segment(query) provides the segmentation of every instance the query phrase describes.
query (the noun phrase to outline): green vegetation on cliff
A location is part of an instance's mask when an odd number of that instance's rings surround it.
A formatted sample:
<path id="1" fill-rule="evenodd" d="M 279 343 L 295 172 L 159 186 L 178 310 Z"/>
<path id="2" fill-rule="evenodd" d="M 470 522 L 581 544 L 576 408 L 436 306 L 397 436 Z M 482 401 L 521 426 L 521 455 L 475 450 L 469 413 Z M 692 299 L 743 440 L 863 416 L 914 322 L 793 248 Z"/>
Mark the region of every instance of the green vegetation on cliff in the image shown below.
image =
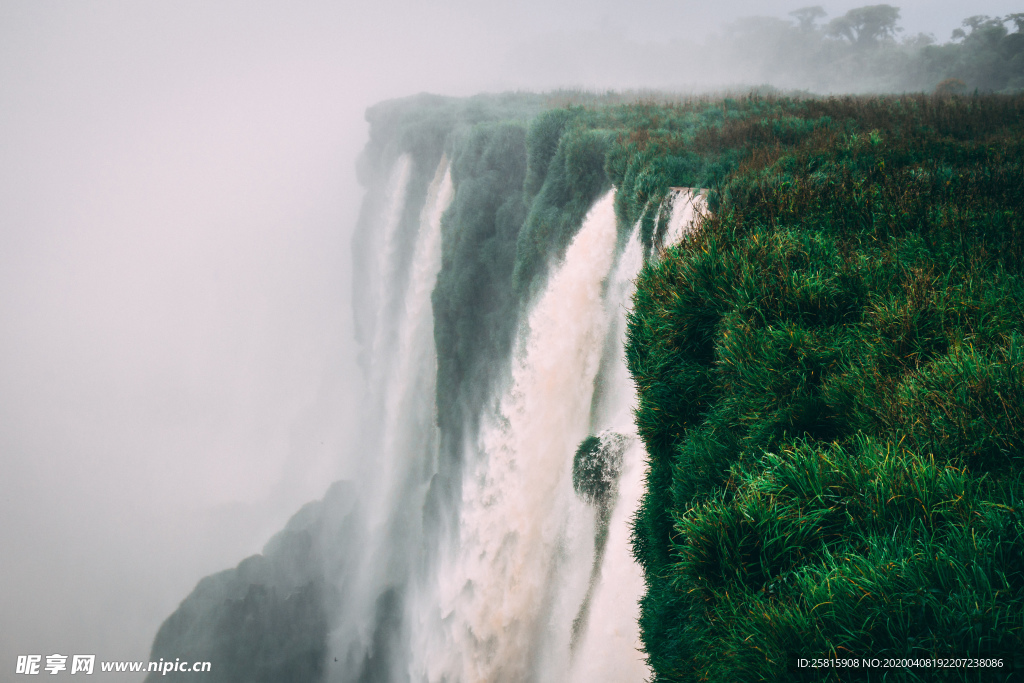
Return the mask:
<path id="1" fill-rule="evenodd" d="M 644 644 L 657 681 L 799 680 L 787 667 L 790 656 L 943 657 L 1024 651 L 1024 195 L 1024 97 L 904 97 L 791 101 L 754 98 L 720 104 L 721 120 L 688 136 L 665 123 L 695 115 L 684 108 L 651 107 L 648 116 L 662 124 L 630 131 L 630 160 L 647 155 L 652 161 L 635 172 L 662 175 L 676 149 L 689 167 L 710 169 L 712 209 L 698 234 L 643 269 L 629 326 L 628 361 L 639 391 L 638 426 L 651 458 L 646 493 L 635 521 L 634 547 L 647 579 L 641 621 Z M 1002 680 L 987 674 L 957 670 L 892 671 L 887 680 Z M 634 217 L 644 195 L 635 189 L 619 200 Z M 869 680 L 862 669 L 841 680 Z M 806 680 L 833 680 L 817 672 Z"/>
<path id="2" fill-rule="evenodd" d="M 544 283 L 547 265 L 562 253 L 591 203 L 613 183 L 622 238 L 639 222 L 648 249 L 668 217 L 658 209 L 673 186 L 709 188 L 709 214 L 698 235 L 644 267 L 630 324 L 628 358 L 639 392 L 638 425 L 650 457 L 647 491 L 635 521 L 634 548 L 648 581 L 640 619 L 645 648 L 657 681 L 789 680 L 788 659 L 798 655 L 944 656 L 1019 651 L 1024 635 L 1024 484 L 1019 471 L 1024 448 L 1024 98 L 1017 96 L 926 96 L 796 99 L 767 96 L 646 100 L 563 93 L 549 96 L 511 96 L 391 103 L 370 112 L 374 130 L 393 127 L 378 155 L 380 169 L 402 152 L 423 155 L 422 175 L 446 153 L 452 162 L 455 197 L 442 222 L 443 262 L 433 300 L 438 358 L 438 415 L 442 436 L 442 464 L 434 501 L 441 516 L 459 485 L 458 442 L 507 358 L 522 308 Z M 590 471 L 580 465 L 576 479 L 589 486 Z M 925 678 L 961 680 L 962 670 Z"/>

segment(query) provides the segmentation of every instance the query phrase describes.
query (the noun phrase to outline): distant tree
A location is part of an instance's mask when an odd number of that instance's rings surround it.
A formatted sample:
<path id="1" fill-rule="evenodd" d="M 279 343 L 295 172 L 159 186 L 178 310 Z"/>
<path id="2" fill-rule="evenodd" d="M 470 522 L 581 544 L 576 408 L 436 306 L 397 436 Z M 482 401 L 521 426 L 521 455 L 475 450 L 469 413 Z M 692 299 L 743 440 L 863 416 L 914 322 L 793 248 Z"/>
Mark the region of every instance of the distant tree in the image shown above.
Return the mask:
<path id="1" fill-rule="evenodd" d="M 897 25 L 900 15 L 899 8 L 885 4 L 878 4 L 852 9 L 843 16 L 832 20 L 826 27 L 826 36 L 847 39 L 851 44 L 861 47 L 869 47 L 888 40 L 894 40 L 896 33 L 903 31 Z"/>
<path id="2" fill-rule="evenodd" d="M 789 16 L 793 16 L 797 19 L 799 29 L 803 31 L 808 32 L 815 30 L 817 20 L 827 16 L 827 12 L 820 6 L 811 6 L 802 8 L 789 12 Z"/>
<path id="3" fill-rule="evenodd" d="M 886 92 L 924 91 L 950 94 L 975 91 L 1012 93 L 1024 90 L 1024 12 L 995 17 L 980 15 L 965 18 L 950 40 L 940 43 L 930 34 L 907 35 L 899 25 L 900 9 L 886 3 L 855 8 L 829 21 L 822 6 L 809 6 L 793 10 L 786 19 L 760 16 L 737 19 L 726 26 L 720 40 L 710 49 L 731 73 L 741 72 L 748 81 L 825 92 L 840 90 Z"/>
<path id="4" fill-rule="evenodd" d="M 955 78 L 965 82 L 967 90 L 978 90 L 982 92 L 1016 92 L 1024 89 L 1024 22 L 1024 14 L 1011 14 L 1004 17 L 991 17 L 984 15 L 976 15 L 963 20 L 962 27 L 952 32 L 953 41 L 945 45 L 926 48 L 921 51 L 921 61 L 937 83 L 945 79 Z M 1014 24 L 1018 30 L 1010 34 L 1006 24 Z"/>
<path id="5" fill-rule="evenodd" d="M 992 18 L 986 15 L 976 15 L 962 20 L 962 26 L 971 30 L 966 31 L 962 28 L 955 29 L 952 34 L 953 40 L 964 40 L 970 35 L 974 41 L 983 40 L 989 42 L 997 41 L 1007 34 L 1003 19 L 999 18 Z"/>

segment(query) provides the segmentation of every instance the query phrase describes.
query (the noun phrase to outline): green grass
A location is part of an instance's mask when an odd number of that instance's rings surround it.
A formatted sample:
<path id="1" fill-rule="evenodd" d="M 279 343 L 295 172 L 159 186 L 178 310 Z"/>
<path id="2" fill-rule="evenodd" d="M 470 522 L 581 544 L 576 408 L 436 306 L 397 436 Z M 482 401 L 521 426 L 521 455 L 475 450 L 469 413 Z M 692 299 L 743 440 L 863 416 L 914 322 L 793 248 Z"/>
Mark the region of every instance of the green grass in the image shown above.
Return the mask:
<path id="1" fill-rule="evenodd" d="M 657 681 L 790 680 L 790 656 L 940 656 L 1021 651 L 1024 638 L 1024 519 L 1021 465 L 1024 458 L 1024 142 L 1024 97 L 927 98 L 915 97 L 788 101 L 755 100 L 722 107 L 741 114 L 698 131 L 685 145 L 697 155 L 730 162 L 732 170 L 711 181 L 713 212 L 698 235 L 643 269 L 629 326 L 628 360 L 641 397 L 636 420 L 651 459 L 646 491 L 634 528 L 634 548 L 648 581 L 640 618 L 645 647 Z M 893 671 L 887 680 L 998 680 L 956 669 L 950 672 Z"/>

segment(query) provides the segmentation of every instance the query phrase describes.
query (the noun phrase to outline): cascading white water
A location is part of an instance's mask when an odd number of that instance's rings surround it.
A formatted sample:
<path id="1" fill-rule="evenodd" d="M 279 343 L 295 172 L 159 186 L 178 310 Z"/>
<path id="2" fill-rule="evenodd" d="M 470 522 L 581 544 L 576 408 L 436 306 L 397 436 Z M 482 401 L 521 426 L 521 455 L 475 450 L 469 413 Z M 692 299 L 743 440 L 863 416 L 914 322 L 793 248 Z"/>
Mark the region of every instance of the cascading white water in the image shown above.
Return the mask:
<path id="1" fill-rule="evenodd" d="M 393 165 L 383 208 L 376 223 L 379 277 L 367 375 L 370 382 L 367 454 L 370 461 L 361 486 L 358 554 L 337 586 L 343 602 L 331 635 L 327 680 L 400 680 L 444 682 L 643 680 L 649 673 L 638 650 L 637 605 L 644 583 L 631 553 L 629 523 L 642 491 L 644 452 L 632 423 L 635 394 L 624 360 L 625 314 L 644 255 L 637 225 L 618 260 L 613 190 L 596 202 L 522 321 L 506 383 L 500 383 L 490 405 L 480 407 L 478 427 L 462 457 L 462 486 L 451 547 L 422 547 L 424 497 L 438 457 L 435 413 L 436 361 L 431 296 L 441 264 L 440 220 L 454 193 L 448 161 L 443 158 L 429 188 L 415 232 L 401 226 L 412 162 L 404 156 Z M 613 434 L 624 446 L 617 492 L 603 508 L 575 493 L 573 485 L 573 457 L 583 438 L 596 433 Z M 382 616 L 381 603 L 393 599 L 388 615 Z"/>
<path id="2" fill-rule="evenodd" d="M 577 648 L 570 680 L 585 683 L 596 681 L 646 681 L 650 672 L 642 656 L 638 624 L 640 599 L 644 590 L 642 570 L 632 557 L 630 522 L 639 505 L 644 485 L 645 450 L 636 432 L 633 416 L 636 400 L 635 387 L 626 365 L 625 350 L 626 317 L 635 287 L 634 281 L 643 263 L 643 248 L 638 221 L 610 281 L 607 298 L 613 325 L 609 333 L 613 341 L 615 357 L 603 391 L 596 422 L 600 432 L 614 432 L 627 438 L 618 485 L 618 494 L 609 516 L 607 543 L 589 606 L 587 623 Z"/>
<path id="3" fill-rule="evenodd" d="M 627 313 L 635 290 L 635 279 L 644 262 L 639 220 L 610 282 L 608 300 L 614 308 L 614 324 L 610 333 L 617 354 L 599 405 L 598 431 L 617 433 L 627 438 L 618 485 L 618 497 L 609 517 L 607 544 L 597 583 L 590 600 L 587 627 L 578 646 L 570 680 L 574 682 L 647 680 L 651 672 L 642 655 L 638 621 L 640 611 L 638 602 L 644 591 L 643 574 L 631 553 L 630 522 L 643 496 L 646 453 L 636 430 L 633 415 L 637 400 L 635 388 L 627 368 L 624 352 Z M 658 209 L 657 224 L 664 209 L 670 211 L 668 224 L 658 244 L 659 250 L 676 245 L 695 229 L 706 206 L 706 197 L 690 188 L 673 188 L 669 197 Z"/>
<path id="4" fill-rule="evenodd" d="M 443 157 L 428 191 L 417 234 L 406 292 L 402 298 L 396 328 L 394 360 L 386 364 L 383 444 L 381 450 L 382 459 L 376 466 L 388 471 L 403 467 L 400 460 L 423 444 L 414 441 L 423 437 L 423 429 L 433 427 L 437 360 L 433 336 L 433 319 L 431 297 L 441 265 L 441 218 L 453 196 L 453 186 L 447 157 Z M 392 501 L 387 497 L 379 497 L 374 503 L 382 512 L 393 508 Z"/>
<path id="5" fill-rule="evenodd" d="M 691 188 L 671 188 L 671 194 L 666 200 L 670 207 L 671 212 L 668 224 L 659 245 L 663 248 L 675 245 L 682 240 L 684 236 L 694 229 L 706 204 L 705 196 Z"/>
<path id="6" fill-rule="evenodd" d="M 464 681 L 528 681 L 544 658 L 568 653 L 572 622 L 586 586 L 594 529 L 593 515 L 573 494 L 571 481 L 572 453 L 588 432 L 592 395 L 607 326 L 601 287 L 614 257 L 616 230 L 611 192 L 592 208 L 541 297 L 531 311 L 520 338 L 512 373 L 512 386 L 481 429 L 479 456 L 464 479 L 459 556 L 447 592 L 453 614 L 451 632 L 456 660 L 452 678 Z M 566 559 L 577 559 L 576 566 L 566 566 Z M 558 574 L 571 579 L 555 583 Z"/>
<path id="7" fill-rule="evenodd" d="M 379 230 L 373 234 L 379 242 L 376 246 L 377 268 L 371 272 L 375 277 L 370 295 L 373 301 L 374 315 L 372 319 L 374 324 L 373 333 L 370 339 L 370 358 L 376 360 L 386 353 L 383 348 L 387 335 L 388 308 L 392 298 L 391 286 L 394 279 L 393 273 L 398 243 L 397 236 L 402 210 L 406 202 L 407 192 L 412 166 L 410 155 L 406 154 L 398 158 L 391 170 L 387 184 L 383 214 L 379 220 Z"/>
<path id="8" fill-rule="evenodd" d="M 636 230 L 614 273 L 616 230 L 612 191 L 595 203 L 519 332 L 509 385 L 483 420 L 474 450 L 466 454 L 457 546 L 441 561 L 431 618 L 419 618 L 411 680 L 479 682 L 567 681 L 573 669 L 584 671 L 573 659 L 573 626 L 584 604 L 595 559 L 596 511 L 573 492 L 572 470 L 575 448 L 593 428 L 595 384 L 610 333 L 615 339 L 616 359 L 599 405 L 601 427 L 612 427 L 625 434 L 635 434 L 632 424 L 633 393 L 622 355 L 624 306 L 633 291 L 631 282 L 642 262 L 642 250 Z M 636 612 L 643 585 L 630 551 L 628 522 L 638 500 L 643 464 L 643 451 L 634 437 L 627 454 L 624 488 L 612 515 L 608 546 L 591 616 L 580 639 L 583 649 L 605 649 L 604 658 L 627 680 L 642 680 L 647 671 L 637 650 Z M 602 639 L 608 617 L 621 621 L 611 639 Z M 628 584 L 617 587 L 608 585 L 624 579 Z M 589 680 L 614 680 L 603 674 Z"/>
<path id="9" fill-rule="evenodd" d="M 411 259 L 406 259 L 408 273 L 399 272 L 398 226 L 405 203 L 411 161 L 404 155 L 395 164 L 382 223 L 383 242 L 379 246 L 382 277 L 368 377 L 370 382 L 370 408 L 375 426 L 366 430 L 372 435 L 364 445 L 367 453 L 366 471 L 361 479 L 361 548 L 350 548 L 359 558 L 338 589 L 345 596 L 341 616 L 331 635 L 331 655 L 328 659 L 328 680 L 348 681 L 358 676 L 364 657 L 375 655 L 374 626 L 379 620 L 379 600 L 390 588 L 403 588 L 408 579 L 412 559 L 404 548 L 418 538 L 424 490 L 423 471 L 433 466 L 436 458 L 435 389 L 437 365 L 434 343 L 431 297 L 441 265 L 441 218 L 454 194 L 448 158 L 442 158 L 428 191 L 415 233 Z M 398 282 L 405 282 L 404 293 L 395 289 Z"/>

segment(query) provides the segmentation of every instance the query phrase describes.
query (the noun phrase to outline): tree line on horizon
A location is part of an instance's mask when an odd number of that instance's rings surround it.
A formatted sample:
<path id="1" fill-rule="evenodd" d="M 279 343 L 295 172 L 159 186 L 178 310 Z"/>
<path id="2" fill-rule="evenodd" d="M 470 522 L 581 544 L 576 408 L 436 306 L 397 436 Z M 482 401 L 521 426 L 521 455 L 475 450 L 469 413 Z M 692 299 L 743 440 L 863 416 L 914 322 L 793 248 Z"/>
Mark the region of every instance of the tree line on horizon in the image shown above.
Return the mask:
<path id="1" fill-rule="evenodd" d="M 977 15 L 965 18 L 944 44 L 930 34 L 903 35 L 899 8 L 885 3 L 855 8 L 826 22 L 827 12 L 820 6 L 803 7 L 789 13 L 790 20 L 776 17 L 746 17 L 727 25 L 721 38 L 700 48 L 716 62 L 739 68 L 745 79 L 756 78 L 779 87 L 825 92 L 883 92 L 934 91 L 950 94 L 978 92 L 1012 93 L 1024 90 L 1024 12 L 998 16 Z"/>

